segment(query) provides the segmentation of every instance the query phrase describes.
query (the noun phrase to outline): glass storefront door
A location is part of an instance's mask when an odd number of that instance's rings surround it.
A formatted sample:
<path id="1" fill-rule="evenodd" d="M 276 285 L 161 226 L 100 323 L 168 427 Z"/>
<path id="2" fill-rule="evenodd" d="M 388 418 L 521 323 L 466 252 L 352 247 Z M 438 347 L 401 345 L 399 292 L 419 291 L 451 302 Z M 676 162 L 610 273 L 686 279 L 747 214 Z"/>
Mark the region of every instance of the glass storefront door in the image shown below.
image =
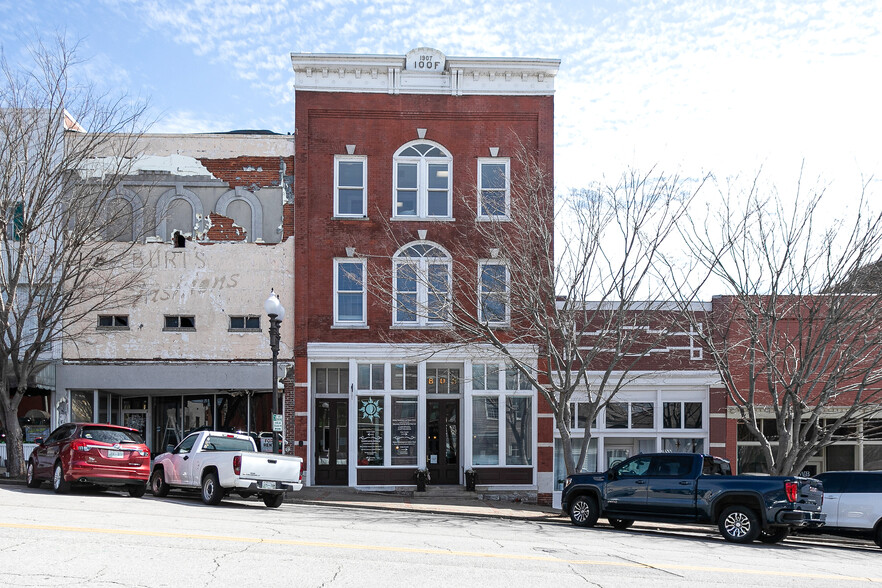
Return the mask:
<path id="1" fill-rule="evenodd" d="M 344 399 L 321 399 L 316 402 L 316 464 L 315 485 L 348 485 L 348 401 Z"/>
<path id="2" fill-rule="evenodd" d="M 182 402 L 180 396 L 154 397 L 153 402 L 152 426 L 154 435 L 151 450 L 155 453 L 164 453 L 169 446 L 174 447 L 183 439 L 182 420 Z"/>
<path id="3" fill-rule="evenodd" d="M 430 484 L 459 484 L 460 480 L 459 442 L 458 429 L 459 399 L 428 399 L 427 404 L 427 440 L 426 451 L 427 467 L 430 477 Z"/>

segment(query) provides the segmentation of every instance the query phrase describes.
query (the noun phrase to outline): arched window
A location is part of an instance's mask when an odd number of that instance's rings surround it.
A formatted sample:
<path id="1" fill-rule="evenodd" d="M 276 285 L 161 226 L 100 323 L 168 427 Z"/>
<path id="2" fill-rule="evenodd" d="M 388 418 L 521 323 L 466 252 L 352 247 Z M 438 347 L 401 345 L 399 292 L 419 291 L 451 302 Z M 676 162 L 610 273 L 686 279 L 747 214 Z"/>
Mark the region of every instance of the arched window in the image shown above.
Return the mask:
<path id="1" fill-rule="evenodd" d="M 399 325 L 440 325 L 447 321 L 449 312 L 449 299 L 451 284 L 451 259 L 449 254 L 438 245 L 428 242 L 415 242 L 404 247 L 394 255 L 394 298 L 393 323 Z"/>
<path id="2" fill-rule="evenodd" d="M 452 216 L 452 200 L 451 196 L 452 174 L 452 156 L 441 146 L 424 140 L 420 140 L 403 145 L 394 155 L 394 184 L 395 188 L 393 218 L 448 218 Z"/>

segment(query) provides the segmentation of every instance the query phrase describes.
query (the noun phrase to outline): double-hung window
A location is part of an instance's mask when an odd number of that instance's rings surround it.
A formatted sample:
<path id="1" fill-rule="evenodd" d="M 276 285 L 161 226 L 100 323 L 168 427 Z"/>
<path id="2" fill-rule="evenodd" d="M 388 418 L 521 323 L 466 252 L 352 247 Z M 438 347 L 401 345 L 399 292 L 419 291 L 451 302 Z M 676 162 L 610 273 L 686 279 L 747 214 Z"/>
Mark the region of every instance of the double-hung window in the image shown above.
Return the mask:
<path id="1" fill-rule="evenodd" d="M 366 296 L 365 279 L 365 260 L 349 258 L 335 259 L 334 278 L 334 324 L 340 326 L 362 326 L 366 324 L 365 300 Z"/>
<path id="2" fill-rule="evenodd" d="M 492 261 L 484 261 L 479 264 L 479 319 L 488 323 L 501 325 L 508 324 L 510 319 L 509 308 L 509 279 L 507 266 L 503 263 Z"/>
<path id="3" fill-rule="evenodd" d="M 367 160 L 365 156 L 349 156 L 335 155 L 334 186 L 335 199 L 334 204 L 334 216 L 339 217 L 356 217 L 360 218 L 366 216 L 367 172 Z"/>
<path id="4" fill-rule="evenodd" d="M 393 169 L 395 194 L 393 200 L 394 204 L 393 218 L 452 218 L 452 200 L 451 196 L 452 174 L 452 158 L 446 150 L 439 145 L 424 141 L 417 141 L 403 146 L 395 153 Z"/>
<path id="5" fill-rule="evenodd" d="M 509 158 L 479 158 L 478 163 L 478 219 L 503 219 L 508 218 L 510 209 L 509 162 Z"/>
<path id="6" fill-rule="evenodd" d="M 441 325 L 447 321 L 449 310 L 449 296 L 451 284 L 451 263 L 449 254 L 436 245 L 428 243 L 417 243 L 406 246 L 395 255 L 393 283 L 395 288 L 393 316 L 395 325 Z"/>

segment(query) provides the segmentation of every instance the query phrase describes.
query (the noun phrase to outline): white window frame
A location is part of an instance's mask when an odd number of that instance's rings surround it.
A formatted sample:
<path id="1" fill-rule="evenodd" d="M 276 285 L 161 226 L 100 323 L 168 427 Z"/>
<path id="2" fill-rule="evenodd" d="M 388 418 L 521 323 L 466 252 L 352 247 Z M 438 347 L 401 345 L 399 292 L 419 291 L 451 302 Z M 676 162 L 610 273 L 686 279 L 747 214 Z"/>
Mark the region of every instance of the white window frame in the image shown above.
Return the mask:
<path id="1" fill-rule="evenodd" d="M 477 182 L 478 186 L 477 197 L 477 208 L 476 212 L 478 220 L 509 220 L 510 216 L 510 158 L 504 157 L 496 157 L 494 158 L 478 158 L 477 169 Z M 483 166 L 488 164 L 503 165 L 505 169 L 504 174 L 505 179 L 504 196 L 504 212 L 501 214 L 482 214 L 483 206 L 483 197 L 484 191 L 499 191 L 494 189 L 483 187 Z"/>
<path id="2" fill-rule="evenodd" d="M 334 216 L 344 218 L 365 218 L 367 215 L 367 156 L 345 155 L 334 155 Z M 340 200 L 339 169 L 340 163 L 360 162 L 362 165 L 362 214 L 344 213 L 340 211 Z M 345 188 L 354 188 L 348 186 Z"/>
<path id="3" fill-rule="evenodd" d="M 453 158 L 449 151 L 439 143 L 423 139 L 418 139 L 404 144 L 395 152 L 393 159 L 392 206 L 393 204 L 392 218 L 397 220 L 401 219 L 410 220 L 452 220 L 453 188 Z M 443 163 L 447 165 L 448 178 L 447 185 L 447 210 L 445 215 L 428 215 L 428 167 L 430 163 L 435 164 Z M 406 163 L 417 164 L 417 199 L 415 215 L 398 215 L 398 163 Z M 447 156 L 428 158 L 424 156 L 402 156 L 398 154 L 410 147 L 422 144 L 430 145 L 442 151 Z"/>
<path id="4" fill-rule="evenodd" d="M 478 268 L 477 285 L 478 314 L 480 322 L 484 322 L 483 285 L 483 272 L 485 267 L 490 266 L 501 266 L 505 268 L 505 318 L 501 321 L 488 321 L 488 324 L 492 326 L 504 327 L 510 325 L 511 309 L 511 274 L 509 265 L 506 261 L 498 259 L 485 259 L 479 261 Z"/>
<path id="5" fill-rule="evenodd" d="M 430 265 L 445 265 L 447 270 L 446 313 L 449 317 L 452 288 L 452 258 L 446 250 L 436 243 L 425 241 L 416 241 L 408 244 L 401 248 L 393 257 L 393 296 L 392 321 L 394 326 L 437 327 L 449 325 L 449 320 L 445 318 L 441 320 L 430 320 L 427 314 L 429 290 L 428 286 Z M 398 316 L 398 276 L 399 268 L 403 265 L 415 265 L 417 269 L 416 284 L 416 321 L 399 321 Z M 413 246 L 422 244 L 429 245 L 444 253 L 446 257 L 398 257 L 401 253 Z"/>
<path id="6" fill-rule="evenodd" d="M 367 325 L 366 285 L 367 281 L 366 271 L 367 273 L 366 259 L 362 258 L 335 258 L 334 261 L 333 305 L 334 319 L 333 325 L 337 327 L 362 327 Z M 352 264 L 361 265 L 363 282 L 361 291 L 362 303 L 362 316 L 361 320 L 341 320 L 339 317 L 339 294 L 340 294 L 338 281 L 340 268 L 340 264 Z M 357 292 L 348 290 L 343 293 L 355 293 Z"/>

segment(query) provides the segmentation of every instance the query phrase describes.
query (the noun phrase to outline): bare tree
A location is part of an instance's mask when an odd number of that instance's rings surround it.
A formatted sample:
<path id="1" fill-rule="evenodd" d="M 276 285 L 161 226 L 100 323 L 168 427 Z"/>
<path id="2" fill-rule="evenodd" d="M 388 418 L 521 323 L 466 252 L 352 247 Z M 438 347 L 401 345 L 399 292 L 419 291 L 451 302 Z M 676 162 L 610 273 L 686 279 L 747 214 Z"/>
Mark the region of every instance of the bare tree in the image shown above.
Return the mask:
<path id="1" fill-rule="evenodd" d="M 672 336 L 660 281 L 654 279 L 653 264 L 702 182 L 687 190 L 688 182 L 655 173 L 626 172 L 618 183 L 604 188 L 576 190 L 558 201 L 554 196 L 550 173 L 534 151 L 523 145 L 512 162 L 508 209 L 503 211 L 503 193 L 493 189 L 482 194 L 484 207 L 497 207 L 496 213 L 457 225 L 459 233 L 449 239 L 450 260 L 437 259 L 419 269 L 405 251 L 395 258 L 379 256 L 368 269 L 370 289 L 393 312 L 425 317 L 450 327 L 433 332 L 415 331 L 411 342 L 430 342 L 447 349 L 457 345 L 492 351 L 503 359 L 537 390 L 552 409 L 561 439 L 568 474 L 582 469 L 590 440 L 590 424 L 619 390 L 641 376 L 644 357 Z M 574 457 L 571 402 L 578 391 L 582 417 L 587 418 L 584 441 Z M 400 248 L 411 235 L 389 224 L 387 241 Z M 465 209 L 477 214 L 476 190 L 463 195 Z M 450 225 L 439 225 L 439 232 L 451 233 Z M 397 342 L 405 335 L 395 332 Z"/>
<path id="2" fill-rule="evenodd" d="M 132 208 L 117 207 L 114 194 L 133 156 L 145 107 L 124 97 L 113 98 L 75 81 L 76 49 L 60 37 L 49 45 L 37 40 L 30 51 L 31 64 L 15 68 L 2 57 L 0 96 L 0 291 L 0 418 L 7 431 L 8 470 L 13 477 L 24 474 L 23 437 L 18 418 L 18 407 L 37 373 L 57 357 L 61 342 L 75 343 L 82 334 L 84 316 L 104 308 L 125 305 L 140 277 L 137 272 L 119 271 L 132 244 L 114 240 L 113 231 L 131 225 Z"/>
<path id="3" fill-rule="evenodd" d="M 825 191 L 822 186 L 803 190 L 801 177 L 792 205 L 785 205 L 775 191 L 766 191 L 755 177 L 743 196 L 736 190 L 722 190 L 721 205 L 712 219 L 694 217 L 681 225 L 690 252 L 701 268 L 712 271 L 728 292 L 715 299 L 712 317 L 692 318 L 696 327 L 703 326 L 702 337 L 727 388 L 729 401 L 756 442 L 769 473 L 793 474 L 802 470 L 811 457 L 838 440 L 857 433 L 853 425 L 878 408 L 882 378 L 882 295 L 857 293 L 865 288 L 868 275 L 882 252 L 882 215 L 868 211 L 865 187 L 851 220 L 828 220 L 830 213 L 822 207 Z M 774 419 L 774 427 L 764 426 L 764 419 Z"/>

